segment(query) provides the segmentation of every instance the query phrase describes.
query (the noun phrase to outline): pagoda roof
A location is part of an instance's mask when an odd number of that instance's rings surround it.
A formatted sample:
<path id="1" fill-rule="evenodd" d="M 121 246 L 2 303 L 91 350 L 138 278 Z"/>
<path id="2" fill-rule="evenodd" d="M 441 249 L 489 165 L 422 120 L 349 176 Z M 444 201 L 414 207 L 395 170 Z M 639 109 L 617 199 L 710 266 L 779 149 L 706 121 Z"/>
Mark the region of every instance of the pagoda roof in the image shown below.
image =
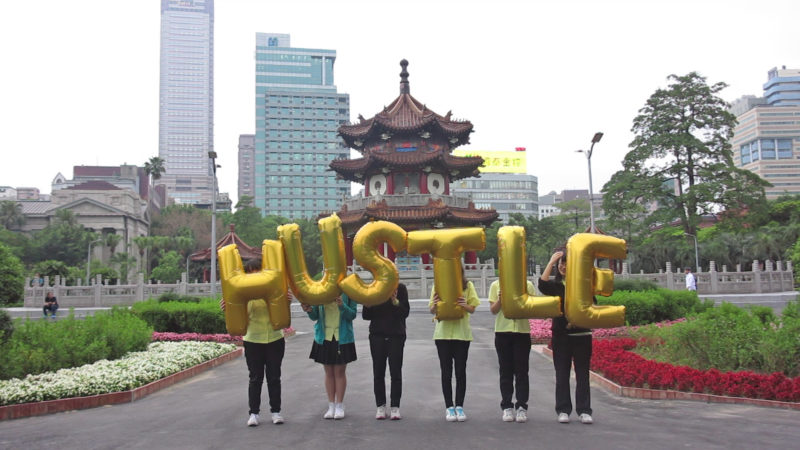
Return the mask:
<path id="1" fill-rule="evenodd" d="M 385 200 L 373 203 L 362 210 L 348 211 L 345 205 L 338 214 L 344 227 L 354 227 L 373 220 L 385 220 L 402 225 L 424 224 L 423 228 L 427 228 L 434 222 L 442 222 L 445 226 L 489 225 L 498 219 L 499 215 L 494 209 L 476 209 L 471 201 L 468 208 L 460 208 L 446 205 L 442 200 L 430 199 L 425 206 L 395 207 L 388 206 Z"/>
<path id="2" fill-rule="evenodd" d="M 243 261 L 254 259 L 261 260 L 262 254 L 259 248 L 252 247 L 245 243 L 235 232 L 235 224 L 230 224 L 230 232 L 217 241 L 216 250 L 231 244 L 236 244 L 240 255 Z M 194 253 L 190 255 L 191 261 L 207 261 L 211 259 L 211 249 L 209 248 Z"/>
<path id="3" fill-rule="evenodd" d="M 469 135 L 473 130 L 473 124 L 467 120 L 453 120 L 449 111 L 444 117 L 431 110 L 424 104 L 411 96 L 406 68 L 408 63 L 405 59 L 400 62 L 402 67 L 400 89 L 400 95 L 380 112 L 371 118 L 365 119 L 359 114 L 359 122 L 354 124 L 341 125 L 337 131 L 349 147 L 359 150 L 363 148 L 364 144 L 388 139 L 394 134 L 410 135 L 425 132 L 445 138 L 451 145 L 451 149 L 463 144 L 469 143 Z"/>
<path id="4" fill-rule="evenodd" d="M 369 152 L 363 158 L 349 159 L 337 159 L 329 163 L 329 167 L 338 173 L 341 178 L 355 182 L 364 183 L 364 176 L 379 171 L 386 166 L 396 169 L 419 169 L 429 166 L 439 168 L 441 172 L 445 172 L 449 174 L 452 181 L 460 179 L 479 175 L 479 168 L 483 163 L 483 158 L 479 156 L 464 157 L 451 155 L 448 151 L 440 150 L 432 152 L 393 152 L 387 153 Z"/>

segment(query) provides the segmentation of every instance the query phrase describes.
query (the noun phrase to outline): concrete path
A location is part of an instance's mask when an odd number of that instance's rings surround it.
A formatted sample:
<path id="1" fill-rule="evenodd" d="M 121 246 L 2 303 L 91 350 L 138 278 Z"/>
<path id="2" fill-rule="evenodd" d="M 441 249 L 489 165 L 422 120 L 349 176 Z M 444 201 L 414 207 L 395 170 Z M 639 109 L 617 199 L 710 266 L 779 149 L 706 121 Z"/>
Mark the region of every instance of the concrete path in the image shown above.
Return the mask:
<path id="1" fill-rule="evenodd" d="M 283 413 L 287 422 L 279 427 L 269 423 L 247 428 L 247 371 L 243 357 L 133 403 L 0 422 L 0 449 L 111 449 L 122 448 L 161 449 L 284 448 L 307 449 L 485 449 L 490 448 L 593 449 L 662 449 L 687 448 L 718 449 L 794 448 L 799 437 L 800 411 L 682 401 L 653 401 L 614 397 L 593 385 L 592 391 L 595 425 L 583 425 L 574 419 L 570 424 L 557 424 L 554 411 L 554 372 L 550 359 L 536 352 L 531 352 L 531 394 L 528 424 L 504 423 L 500 419 L 497 359 L 493 345 L 493 315 L 481 310 L 472 317 L 475 340 L 471 345 L 468 364 L 468 386 L 465 409 L 469 420 L 464 423 L 445 423 L 437 355 L 433 344 L 431 316 L 416 309 L 408 320 L 401 421 L 376 421 L 366 321 L 359 319 L 354 323 L 359 359 L 347 367 L 348 387 L 345 399 L 347 417 L 342 421 L 322 420 L 326 405 L 322 368 L 307 358 L 312 340 L 312 322 L 299 316 L 292 321 L 299 334 L 288 339 L 283 367 Z M 269 417 L 265 386 L 262 405 L 263 419 Z"/>

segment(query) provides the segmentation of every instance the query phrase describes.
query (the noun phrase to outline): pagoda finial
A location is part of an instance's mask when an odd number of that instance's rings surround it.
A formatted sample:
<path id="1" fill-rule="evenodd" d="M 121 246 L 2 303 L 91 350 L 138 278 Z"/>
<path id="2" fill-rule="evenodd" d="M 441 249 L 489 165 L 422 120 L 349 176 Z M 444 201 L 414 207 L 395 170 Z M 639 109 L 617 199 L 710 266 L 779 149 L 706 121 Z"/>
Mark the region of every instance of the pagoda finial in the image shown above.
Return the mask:
<path id="1" fill-rule="evenodd" d="M 410 94 L 410 88 L 408 80 L 409 73 L 407 71 L 408 61 L 404 58 L 400 63 L 402 70 L 400 74 L 401 79 L 400 86 L 400 94 Z"/>

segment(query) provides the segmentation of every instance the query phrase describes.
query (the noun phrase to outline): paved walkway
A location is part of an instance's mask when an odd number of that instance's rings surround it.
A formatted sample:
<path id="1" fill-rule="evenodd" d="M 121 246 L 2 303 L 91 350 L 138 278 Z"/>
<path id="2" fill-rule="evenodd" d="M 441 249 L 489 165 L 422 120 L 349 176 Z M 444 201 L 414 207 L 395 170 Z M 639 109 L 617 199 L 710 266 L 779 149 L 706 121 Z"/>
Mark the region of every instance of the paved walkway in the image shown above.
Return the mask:
<path id="1" fill-rule="evenodd" d="M 0 422 L 0 448 L 112 449 L 121 448 L 163 449 L 270 448 L 320 449 L 385 448 L 398 449 L 459 448 L 656 449 L 692 448 L 713 449 L 793 448 L 797 443 L 800 411 L 684 401 L 654 401 L 615 397 L 594 386 L 592 391 L 595 425 L 583 425 L 576 421 L 566 425 L 556 423 L 553 407 L 554 373 L 550 359 L 536 352 L 531 353 L 531 394 L 528 424 L 505 423 L 500 420 L 497 362 L 493 344 L 493 315 L 481 310 L 472 319 L 475 339 L 470 349 L 468 365 L 468 386 L 465 409 L 469 418 L 465 423 L 445 423 L 437 355 L 431 338 L 433 326 L 429 314 L 413 311 L 408 321 L 409 335 L 406 347 L 401 421 L 375 421 L 367 323 L 359 318 L 355 324 L 359 359 L 347 368 L 349 386 L 345 400 L 347 417 L 339 422 L 321 419 L 326 406 L 322 369 L 307 358 L 312 342 L 311 321 L 299 316 L 292 321 L 299 334 L 288 339 L 283 368 L 283 412 L 287 422 L 279 427 L 270 424 L 247 428 L 247 371 L 243 357 L 133 403 Z M 267 399 L 262 402 L 262 409 L 268 417 Z"/>

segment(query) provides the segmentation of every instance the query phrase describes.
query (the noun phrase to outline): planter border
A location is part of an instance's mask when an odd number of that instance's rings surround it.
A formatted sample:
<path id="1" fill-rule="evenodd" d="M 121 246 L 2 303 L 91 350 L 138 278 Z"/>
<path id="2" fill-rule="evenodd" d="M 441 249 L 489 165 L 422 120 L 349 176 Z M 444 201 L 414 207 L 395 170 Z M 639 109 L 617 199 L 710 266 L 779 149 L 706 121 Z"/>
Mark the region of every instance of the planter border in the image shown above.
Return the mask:
<path id="1" fill-rule="evenodd" d="M 238 347 L 237 349 L 207 361 L 131 390 L 83 397 L 76 397 L 53 400 L 26 403 L 4 406 L 0 406 L 0 420 L 4 420 L 35 416 L 67 411 L 93 408 L 102 406 L 133 402 L 189 378 L 241 356 L 244 348 Z"/>
<path id="2" fill-rule="evenodd" d="M 719 395 L 671 390 L 640 388 L 622 386 L 593 371 L 590 371 L 590 379 L 609 393 L 619 396 L 639 399 L 660 400 L 678 400 L 701 401 L 708 403 L 741 404 L 777 408 L 800 410 L 800 402 L 787 402 L 772 400 L 725 396 Z M 552 350 L 544 346 L 541 350 L 542 354 L 552 358 Z"/>

